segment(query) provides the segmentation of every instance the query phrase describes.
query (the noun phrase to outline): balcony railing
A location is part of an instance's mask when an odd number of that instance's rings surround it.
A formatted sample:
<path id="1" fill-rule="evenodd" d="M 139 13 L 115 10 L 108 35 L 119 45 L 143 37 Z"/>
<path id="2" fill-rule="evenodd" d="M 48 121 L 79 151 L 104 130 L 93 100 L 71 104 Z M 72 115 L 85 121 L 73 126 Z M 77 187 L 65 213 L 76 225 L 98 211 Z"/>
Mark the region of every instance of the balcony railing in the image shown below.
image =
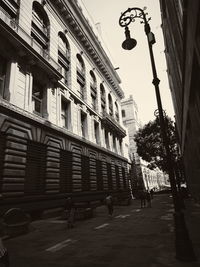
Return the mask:
<path id="1" fill-rule="evenodd" d="M 8 25 L 14 29 L 14 27 L 15 29 L 17 25 L 16 23 L 16 19 L 11 16 L 1 7 L 0 8 L 0 19 L 2 20 Z"/>
<path id="2" fill-rule="evenodd" d="M 55 69 L 61 73 L 62 72 L 61 68 L 57 62 L 52 58 L 50 57 L 48 52 L 39 45 L 34 39 L 34 38 L 29 35 L 18 25 L 16 29 L 17 32 L 21 38 L 25 41 L 36 51 L 50 63 Z"/>
<path id="3" fill-rule="evenodd" d="M 16 0 L 1 0 L 2 3 L 3 1 L 3 5 L 7 8 L 4 8 L 8 11 L 4 11 L 9 14 L 10 14 L 10 15 L 12 18 L 17 17 L 17 13 L 18 13 L 19 6 Z"/>
<path id="4" fill-rule="evenodd" d="M 47 60 L 49 64 L 61 74 L 62 71 L 60 66 L 59 65 L 54 59 L 49 56 L 48 52 L 39 45 L 40 44 L 36 42 L 33 37 L 32 37 L 16 23 L 15 19 L 11 18 L 11 16 L 3 10 L 0 7 L 0 19 L 1 19 L 14 30 L 18 33 L 19 36 L 39 54 L 46 60 Z"/>
<path id="5" fill-rule="evenodd" d="M 105 125 L 109 125 L 107 126 L 111 128 L 115 131 L 117 131 L 120 136 L 124 137 L 126 136 L 126 132 L 119 124 L 114 118 L 105 111 L 103 111 L 102 114 L 103 118 L 102 116 L 102 121 Z"/>

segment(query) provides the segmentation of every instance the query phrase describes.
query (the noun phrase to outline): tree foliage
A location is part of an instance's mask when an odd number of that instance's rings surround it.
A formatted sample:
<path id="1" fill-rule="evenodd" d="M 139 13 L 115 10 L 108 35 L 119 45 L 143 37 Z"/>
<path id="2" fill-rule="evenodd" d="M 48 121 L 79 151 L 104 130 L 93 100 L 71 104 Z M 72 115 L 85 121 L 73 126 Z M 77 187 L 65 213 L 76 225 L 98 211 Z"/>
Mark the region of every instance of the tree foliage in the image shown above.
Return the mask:
<path id="1" fill-rule="evenodd" d="M 134 139 L 136 143 L 137 147 L 137 153 L 141 158 L 149 163 L 148 166 L 151 170 L 157 167 L 166 172 L 167 172 L 167 166 L 165 150 L 163 144 L 160 126 L 159 119 L 157 118 L 153 121 L 151 121 L 138 130 L 138 131 L 135 135 Z M 174 123 L 167 115 L 165 118 L 165 123 L 170 150 L 172 161 L 175 165 L 179 161 L 180 157 L 178 152 L 177 141 Z"/>

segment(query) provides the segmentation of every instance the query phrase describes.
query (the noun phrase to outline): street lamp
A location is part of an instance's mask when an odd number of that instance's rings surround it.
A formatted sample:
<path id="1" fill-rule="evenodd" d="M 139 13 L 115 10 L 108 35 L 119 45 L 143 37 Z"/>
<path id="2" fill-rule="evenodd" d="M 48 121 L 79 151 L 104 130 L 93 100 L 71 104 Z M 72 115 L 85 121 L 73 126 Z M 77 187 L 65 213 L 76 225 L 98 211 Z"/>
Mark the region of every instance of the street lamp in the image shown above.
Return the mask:
<path id="1" fill-rule="evenodd" d="M 196 259 L 186 226 L 184 216 L 180 206 L 173 166 L 170 151 L 165 122 L 163 112 L 161 99 L 160 94 L 159 85 L 160 81 L 157 76 L 157 74 L 153 52 L 153 47 L 152 47 L 155 42 L 155 38 L 148 23 L 151 18 L 147 18 L 148 13 L 143 12 L 146 8 L 143 9 L 135 7 L 133 8 L 129 8 L 124 12 L 121 15 L 119 19 L 119 24 L 121 27 L 125 27 L 125 35 L 126 39 L 122 44 L 122 48 L 126 50 L 131 50 L 136 46 L 137 42 L 136 40 L 130 37 L 130 32 L 128 26 L 130 23 L 135 21 L 135 19 L 139 19 L 144 25 L 144 30 L 147 37 L 148 44 L 150 57 L 153 76 L 153 80 L 152 82 L 155 88 L 156 97 L 158 109 L 161 132 L 166 155 L 166 159 L 168 168 L 168 172 L 171 188 L 174 206 L 175 239 L 176 254 L 176 258 L 182 261 L 192 261 L 196 260 Z"/>

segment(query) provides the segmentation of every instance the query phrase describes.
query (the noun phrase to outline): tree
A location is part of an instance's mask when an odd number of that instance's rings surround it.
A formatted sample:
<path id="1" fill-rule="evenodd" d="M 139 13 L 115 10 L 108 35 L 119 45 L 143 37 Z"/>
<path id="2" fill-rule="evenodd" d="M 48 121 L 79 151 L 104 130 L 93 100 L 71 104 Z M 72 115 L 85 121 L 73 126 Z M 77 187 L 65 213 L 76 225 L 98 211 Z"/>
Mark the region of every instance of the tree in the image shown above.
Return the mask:
<path id="1" fill-rule="evenodd" d="M 163 171 L 168 172 L 166 156 L 165 151 L 163 144 L 160 126 L 159 119 L 158 117 L 153 121 L 151 121 L 138 130 L 138 131 L 135 135 L 134 139 L 136 143 L 137 147 L 137 153 L 141 158 L 149 163 L 148 166 L 151 170 L 157 167 Z M 177 144 L 176 131 L 173 121 L 167 115 L 165 118 L 165 123 L 169 145 L 171 158 L 174 166 L 174 171 L 180 163 L 180 156 L 178 146 Z"/>

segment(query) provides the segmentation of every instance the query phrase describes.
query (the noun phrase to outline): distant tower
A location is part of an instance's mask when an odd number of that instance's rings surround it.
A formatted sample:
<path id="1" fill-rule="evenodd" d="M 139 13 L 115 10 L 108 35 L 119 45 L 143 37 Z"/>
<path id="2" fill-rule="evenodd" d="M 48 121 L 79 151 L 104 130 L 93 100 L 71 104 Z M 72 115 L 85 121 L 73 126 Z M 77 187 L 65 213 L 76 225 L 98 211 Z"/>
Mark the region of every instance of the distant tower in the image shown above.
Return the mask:
<path id="1" fill-rule="evenodd" d="M 125 126 L 127 127 L 128 131 L 130 145 L 129 146 L 129 155 L 132 162 L 132 188 L 134 189 L 143 188 L 144 186 L 143 181 L 143 177 L 142 173 L 141 166 L 140 158 L 137 153 L 137 149 L 136 144 L 134 140 L 134 136 L 138 129 L 140 128 L 141 124 L 139 120 L 138 113 L 138 108 L 136 103 L 134 100 L 132 95 L 131 95 L 126 99 L 121 102 L 122 112 L 122 119 Z"/>

